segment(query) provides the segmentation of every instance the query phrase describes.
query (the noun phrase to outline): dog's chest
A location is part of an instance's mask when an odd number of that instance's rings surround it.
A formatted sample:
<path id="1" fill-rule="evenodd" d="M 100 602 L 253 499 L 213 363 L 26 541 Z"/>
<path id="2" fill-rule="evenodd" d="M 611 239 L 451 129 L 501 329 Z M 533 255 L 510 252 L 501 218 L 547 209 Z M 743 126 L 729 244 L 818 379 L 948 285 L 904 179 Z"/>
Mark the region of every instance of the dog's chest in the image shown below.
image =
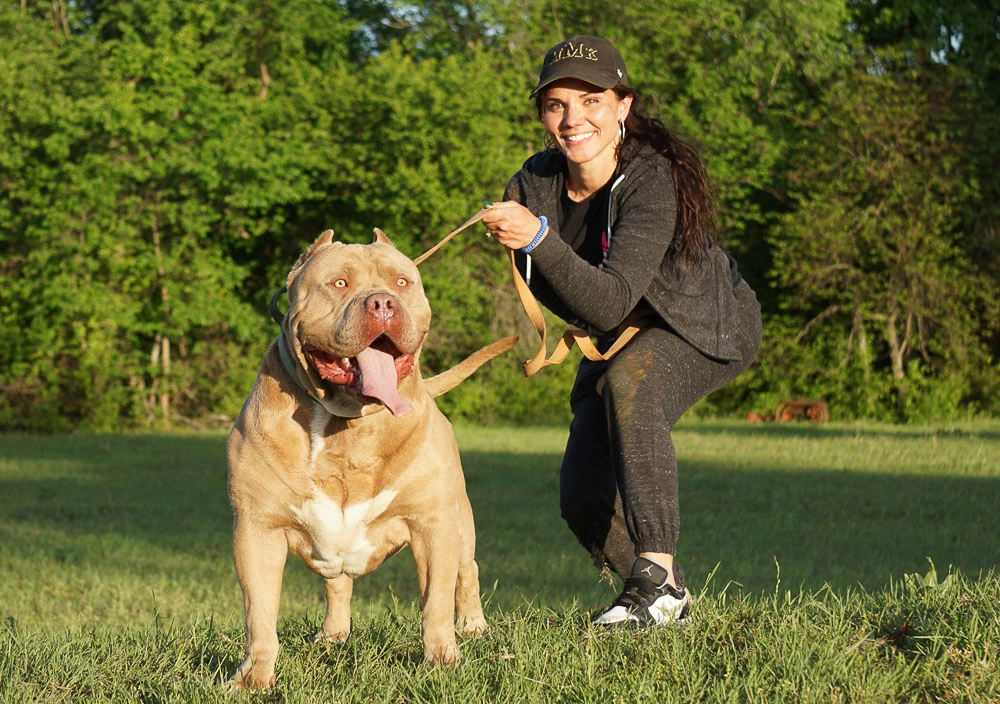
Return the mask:
<path id="1" fill-rule="evenodd" d="M 372 498 L 343 506 L 320 491 L 293 509 L 293 514 L 311 544 L 307 562 L 311 568 L 325 577 L 333 577 L 343 574 L 358 576 L 366 572 L 371 558 L 384 547 L 378 531 L 372 524 L 382 518 L 398 492 L 394 490 L 384 490 Z"/>

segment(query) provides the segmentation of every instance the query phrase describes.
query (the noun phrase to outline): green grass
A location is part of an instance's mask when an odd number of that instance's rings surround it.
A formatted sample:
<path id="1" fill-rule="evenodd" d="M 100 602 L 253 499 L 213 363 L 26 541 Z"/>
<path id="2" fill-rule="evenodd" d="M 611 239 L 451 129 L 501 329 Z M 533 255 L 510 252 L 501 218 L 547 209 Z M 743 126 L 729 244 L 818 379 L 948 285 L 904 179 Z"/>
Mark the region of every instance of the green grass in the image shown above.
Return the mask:
<path id="1" fill-rule="evenodd" d="M 243 699 L 272 702 L 418 702 L 851 701 L 1000 701 L 1000 577 L 995 568 L 1000 551 L 1000 421 L 930 426 L 846 425 L 749 425 L 738 422 L 690 421 L 675 430 L 680 465 L 682 528 L 678 557 L 697 596 L 691 625 L 653 631 L 596 633 L 586 615 L 614 596 L 614 587 L 601 580 L 558 516 L 558 470 L 565 430 L 457 427 L 477 528 L 481 581 L 492 630 L 487 639 L 462 641 L 465 663 L 455 670 L 421 665 L 416 579 L 408 551 L 397 556 L 355 585 L 353 636 L 344 647 L 310 645 L 323 613 L 321 582 L 292 557 L 286 569 L 279 633 L 282 643 L 276 690 Z M 226 496 L 224 434 L 0 436 L 0 701 L 210 702 L 228 698 L 220 686 L 242 658 L 242 603 L 231 560 L 231 513 Z"/>

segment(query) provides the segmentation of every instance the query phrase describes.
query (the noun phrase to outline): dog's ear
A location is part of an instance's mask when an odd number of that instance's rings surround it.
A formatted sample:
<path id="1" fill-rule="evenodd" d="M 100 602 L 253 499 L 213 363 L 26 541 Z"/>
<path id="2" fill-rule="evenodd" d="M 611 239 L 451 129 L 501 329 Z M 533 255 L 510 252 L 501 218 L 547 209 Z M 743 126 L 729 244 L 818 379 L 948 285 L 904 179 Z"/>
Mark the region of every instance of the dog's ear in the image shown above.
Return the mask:
<path id="1" fill-rule="evenodd" d="M 375 244 L 387 244 L 391 246 L 395 246 L 385 233 L 381 229 L 376 227 L 374 230 L 375 238 L 373 242 Z"/>
<path id="2" fill-rule="evenodd" d="M 328 229 L 319 235 L 317 238 L 303 254 L 301 254 L 295 264 L 290 271 L 287 280 L 287 285 L 290 285 L 295 276 L 306 262 L 320 247 L 331 244 L 334 234 L 333 229 Z"/>
<path id="3" fill-rule="evenodd" d="M 319 247 L 330 244 L 333 240 L 334 232 L 332 229 L 328 229 L 319 235 L 303 256 L 307 260 Z"/>

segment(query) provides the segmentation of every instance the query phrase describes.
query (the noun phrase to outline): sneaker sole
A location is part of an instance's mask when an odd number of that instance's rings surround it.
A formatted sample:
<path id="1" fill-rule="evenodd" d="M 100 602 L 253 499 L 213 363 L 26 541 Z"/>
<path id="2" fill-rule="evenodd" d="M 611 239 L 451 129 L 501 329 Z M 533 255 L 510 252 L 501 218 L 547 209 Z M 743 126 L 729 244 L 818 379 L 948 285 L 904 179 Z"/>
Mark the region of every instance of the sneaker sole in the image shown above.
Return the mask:
<path id="1" fill-rule="evenodd" d="M 671 624 L 686 625 L 690 620 L 690 600 L 686 599 L 679 608 L 660 610 L 667 612 L 663 618 L 658 619 L 650 613 L 650 607 L 635 611 L 613 616 L 609 619 L 603 620 L 610 612 L 603 614 L 592 620 L 592 626 L 604 628 L 633 625 L 644 627 L 666 626 Z"/>

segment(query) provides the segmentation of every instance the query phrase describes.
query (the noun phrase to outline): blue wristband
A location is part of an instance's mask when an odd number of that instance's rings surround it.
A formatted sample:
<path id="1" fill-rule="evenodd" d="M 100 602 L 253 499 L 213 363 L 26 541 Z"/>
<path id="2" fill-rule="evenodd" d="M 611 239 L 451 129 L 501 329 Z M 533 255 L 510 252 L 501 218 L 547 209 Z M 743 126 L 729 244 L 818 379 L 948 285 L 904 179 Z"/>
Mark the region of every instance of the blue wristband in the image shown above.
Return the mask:
<path id="1" fill-rule="evenodd" d="M 541 222 L 541 226 L 538 232 L 532 241 L 526 246 L 520 249 L 523 253 L 528 254 L 537 247 L 546 233 L 548 226 L 548 222 L 546 216 L 543 215 L 538 217 Z"/>

